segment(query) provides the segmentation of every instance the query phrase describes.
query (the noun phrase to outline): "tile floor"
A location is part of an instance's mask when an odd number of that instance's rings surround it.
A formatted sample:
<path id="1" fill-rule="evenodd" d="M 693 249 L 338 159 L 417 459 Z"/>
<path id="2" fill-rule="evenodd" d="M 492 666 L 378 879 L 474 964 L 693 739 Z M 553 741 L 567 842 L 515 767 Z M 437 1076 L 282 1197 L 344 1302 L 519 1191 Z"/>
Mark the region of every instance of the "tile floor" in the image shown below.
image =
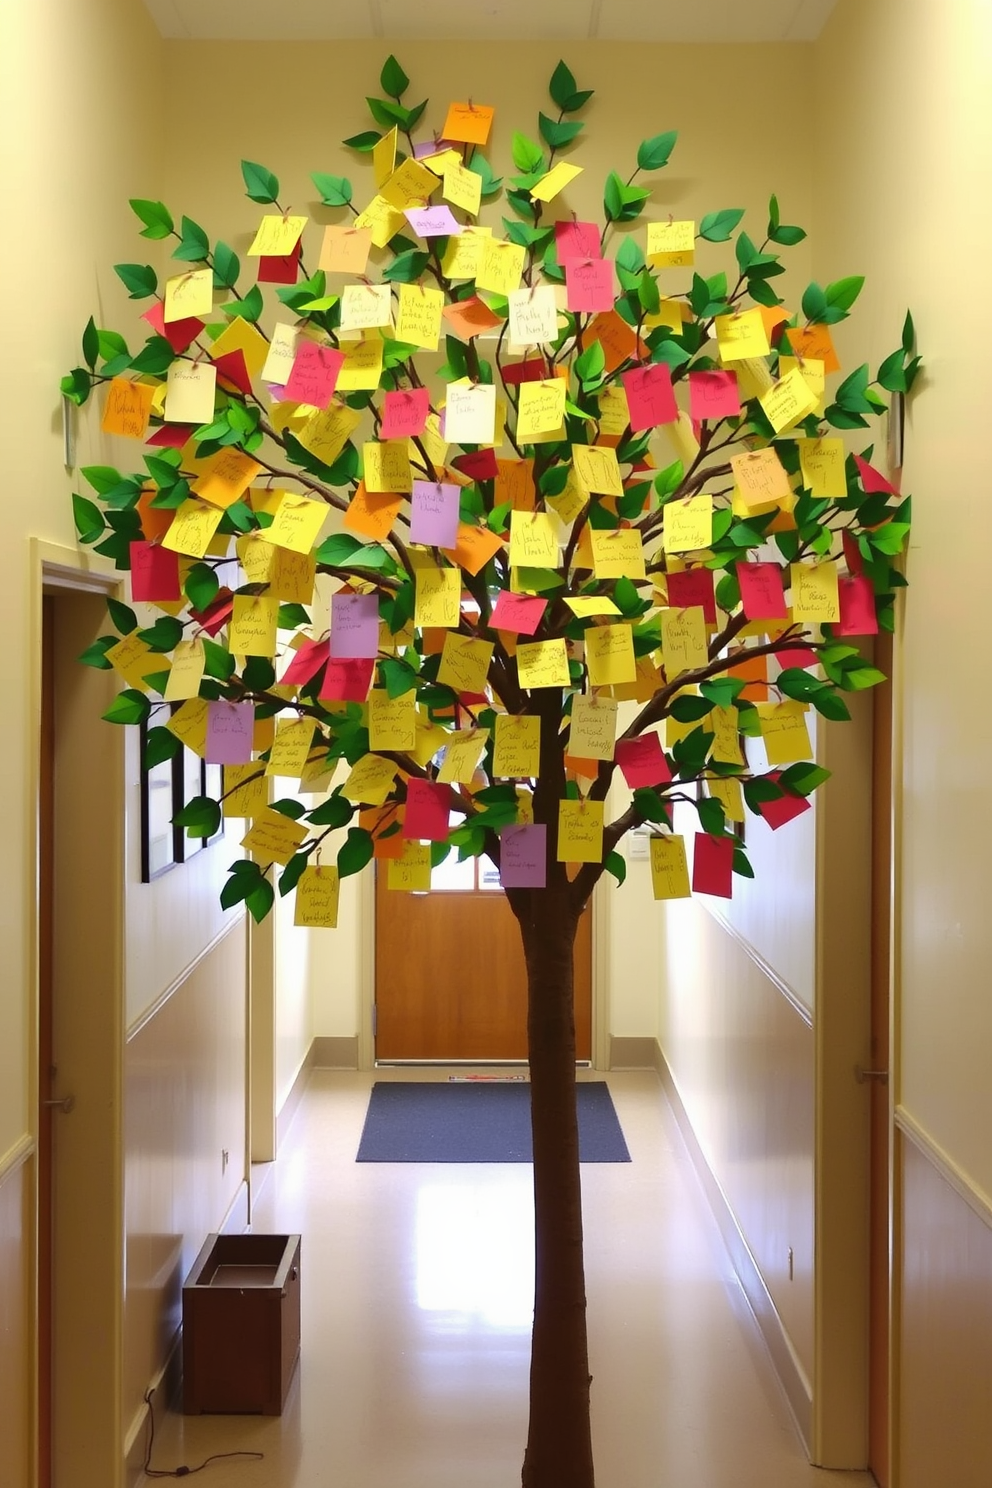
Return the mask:
<path id="1" fill-rule="evenodd" d="M 524 1437 L 528 1353 L 530 1168 L 525 1165 L 357 1165 L 354 1160 L 372 1078 L 445 1078 L 441 1071 L 404 1069 L 366 1074 L 316 1071 L 277 1163 L 267 1168 L 255 1201 L 254 1229 L 303 1234 L 302 1360 L 282 1418 L 165 1416 L 160 1423 L 152 1466 L 194 1465 L 210 1452 L 248 1449 L 264 1452 L 264 1461 L 217 1462 L 200 1480 L 217 1488 L 508 1488 L 518 1483 Z M 609 1081 L 633 1162 L 583 1167 L 594 1439 L 598 1488 L 860 1488 L 873 1482 L 868 1475 L 811 1469 L 654 1073 L 611 1073 Z"/>

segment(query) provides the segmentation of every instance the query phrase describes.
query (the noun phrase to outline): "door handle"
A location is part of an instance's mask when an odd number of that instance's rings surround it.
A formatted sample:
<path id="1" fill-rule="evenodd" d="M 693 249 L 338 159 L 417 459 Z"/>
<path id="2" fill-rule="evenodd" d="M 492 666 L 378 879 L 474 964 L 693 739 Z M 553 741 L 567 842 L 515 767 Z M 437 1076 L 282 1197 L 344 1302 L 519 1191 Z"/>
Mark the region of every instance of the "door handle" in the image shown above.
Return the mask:
<path id="1" fill-rule="evenodd" d="M 864 1083 L 871 1080 L 876 1080 L 883 1085 L 887 1085 L 889 1078 L 889 1070 L 877 1070 L 865 1069 L 859 1064 L 855 1066 L 855 1078 L 858 1083 Z"/>
<path id="2" fill-rule="evenodd" d="M 64 1114 L 69 1114 L 74 1109 L 75 1103 L 75 1097 L 71 1094 L 61 1099 L 51 1099 L 45 1100 L 40 1104 L 47 1108 L 54 1108 L 59 1110 Z"/>

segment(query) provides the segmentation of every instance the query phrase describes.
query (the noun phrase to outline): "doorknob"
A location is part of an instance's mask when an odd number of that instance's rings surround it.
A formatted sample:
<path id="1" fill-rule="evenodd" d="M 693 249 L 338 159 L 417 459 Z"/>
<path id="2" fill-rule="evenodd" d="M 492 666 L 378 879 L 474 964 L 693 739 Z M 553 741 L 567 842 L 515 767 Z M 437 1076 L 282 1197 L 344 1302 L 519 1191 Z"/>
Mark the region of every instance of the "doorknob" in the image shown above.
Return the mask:
<path id="1" fill-rule="evenodd" d="M 875 1070 L 865 1069 L 859 1064 L 855 1066 L 855 1078 L 858 1083 L 864 1083 L 870 1080 L 877 1080 L 883 1085 L 888 1085 L 889 1074 L 888 1070 Z"/>
<path id="2" fill-rule="evenodd" d="M 52 1099 L 44 1100 L 41 1104 L 45 1107 L 58 1109 L 64 1114 L 68 1114 L 74 1109 L 75 1101 L 75 1097 L 71 1094 L 61 1099 Z"/>

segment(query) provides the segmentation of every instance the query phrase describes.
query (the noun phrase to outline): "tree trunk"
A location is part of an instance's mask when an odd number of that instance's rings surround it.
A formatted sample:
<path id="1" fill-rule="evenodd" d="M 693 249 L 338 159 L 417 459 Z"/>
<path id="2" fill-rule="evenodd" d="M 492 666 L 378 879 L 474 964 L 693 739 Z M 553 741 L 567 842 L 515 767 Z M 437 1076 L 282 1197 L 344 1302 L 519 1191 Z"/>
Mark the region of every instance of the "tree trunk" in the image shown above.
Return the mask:
<path id="1" fill-rule="evenodd" d="M 535 1225 L 535 1306 L 531 1355 L 529 1432 L 522 1474 L 523 1488 L 594 1488 L 590 1422 L 590 1378 L 588 1364 L 579 1158 L 575 1090 L 575 1045 L 573 999 L 573 948 L 578 916 L 569 899 L 565 876 L 559 872 L 547 889 L 531 894 L 530 913 L 520 917 L 528 980 L 528 1027 L 534 1163 Z"/>

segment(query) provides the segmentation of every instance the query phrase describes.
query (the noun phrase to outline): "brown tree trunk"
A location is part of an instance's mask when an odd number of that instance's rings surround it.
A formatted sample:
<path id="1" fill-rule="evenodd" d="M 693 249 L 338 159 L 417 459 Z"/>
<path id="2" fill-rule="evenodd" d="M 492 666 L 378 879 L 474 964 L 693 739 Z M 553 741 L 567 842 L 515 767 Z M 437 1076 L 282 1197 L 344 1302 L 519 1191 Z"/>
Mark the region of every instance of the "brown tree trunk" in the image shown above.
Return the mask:
<path id="1" fill-rule="evenodd" d="M 579 1158 L 575 1090 L 575 1045 L 573 1003 L 573 948 L 578 916 L 570 901 L 564 873 L 557 872 L 546 890 L 531 892 L 528 912 L 519 916 L 528 976 L 529 1002 L 528 1024 L 534 1165 L 536 1278 L 530 1381 L 529 1433 L 522 1473 L 523 1488 L 594 1488 L 590 1422 L 590 1379 L 588 1362 Z"/>

